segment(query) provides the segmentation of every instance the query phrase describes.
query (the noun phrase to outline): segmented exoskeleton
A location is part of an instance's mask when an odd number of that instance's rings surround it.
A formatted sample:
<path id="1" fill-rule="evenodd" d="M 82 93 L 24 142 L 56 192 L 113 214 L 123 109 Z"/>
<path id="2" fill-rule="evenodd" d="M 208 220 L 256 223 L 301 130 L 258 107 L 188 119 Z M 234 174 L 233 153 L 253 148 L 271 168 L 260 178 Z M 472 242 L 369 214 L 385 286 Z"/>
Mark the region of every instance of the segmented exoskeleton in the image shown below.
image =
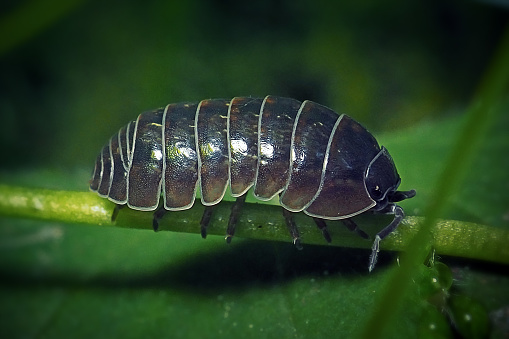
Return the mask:
<path id="1" fill-rule="evenodd" d="M 201 194 L 201 202 L 207 207 L 201 223 L 203 238 L 212 213 L 212 206 L 221 201 L 229 184 L 232 196 L 237 197 L 227 230 L 227 241 L 233 237 L 237 215 L 249 189 L 253 187 L 254 196 L 261 200 L 268 200 L 279 194 L 284 216 L 295 244 L 300 247 L 300 238 L 291 213 L 301 211 L 313 217 L 329 243 L 330 239 L 324 220 L 344 219 L 353 230 L 357 228 L 349 218 L 367 211 L 394 215 L 394 220 L 376 235 L 372 248 L 369 271 L 375 266 L 380 240 L 396 229 L 404 216 L 403 210 L 396 202 L 413 197 L 416 191 L 397 191 L 400 179 L 391 156 L 364 127 L 345 114 L 340 115 L 326 107 L 311 101 L 302 102 L 288 98 L 268 96 L 264 98 L 236 97 L 231 100 L 217 99 L 191 103 L 170 104 L 163 108 L 143 113 L 113 136 L 97 158 L 94 173 L 90 183 L 91 190 L 121 206 L 144 211 L 157 210 L 162 192 L 164 206 L 154 214 L 154 230 L 165 211 L 185 210 L 192 207 L 198 186 Z"/>

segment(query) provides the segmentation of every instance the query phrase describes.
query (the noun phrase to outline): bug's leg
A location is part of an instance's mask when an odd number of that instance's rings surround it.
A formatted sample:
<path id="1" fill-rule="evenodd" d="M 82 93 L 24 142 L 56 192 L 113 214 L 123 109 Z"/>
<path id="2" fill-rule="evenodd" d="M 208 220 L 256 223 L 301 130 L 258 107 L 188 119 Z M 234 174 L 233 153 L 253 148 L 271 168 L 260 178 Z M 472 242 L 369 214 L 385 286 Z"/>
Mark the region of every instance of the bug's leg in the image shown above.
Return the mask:
<path id="1" fill-rule="evenodd" d="M 205 206 L 205 209 L 200 222 L 201 232 L 201 237 L 205 239 L 207 235 L 207 228 L 210 222 L 214 208 L 214 206 Z"/>
<path id="2" fill-rule="evenodd" d="M 322 232 L 323 236 L 328 243 L 331 243 L 332 240 L 330 234 L 327 229 L 327 225 L 325 221 L 323 219 L 317 218 L 314 217 L 313 219 L 315 223 L 320 230 Z"/>
<path id="3" fill-rule="evenodd" d="M 246 199 L 247 193 L 241 196 L 237 197 L 237 198 L 231 209 L 231 213 L 229 219 L 228 225 L 226 233 L 226 237 L 225 239 L 227 243 L 230 243 L 232 238 L 234 235 L 236 225 L 242 208 L 244 204 Z"/>
<path id="4" fill-rule="evenodd" d="M 370 256 L 369 265 L 369 272 L 372 271 L 377 261 L 377 257 L 379 250 L 379 245 L 380 241 L 386 237 L 396 229 L 401 222 L 405 215 L 403 209 L 397 205 L 393 205 L 393 210 L 394 218 L 392 222 L 376 234 L 374 242 L 372 246 L 372 252 Z"/>
<path id="5" fill-rule="evenodd" d="M 153 221 L 152 225 L 155 232 L 157 232 L 159 228 L 159 220 L 161 220 L 167 211 L 162 204 L 154 213 L 153 216 Z"/>
<path id="6" fill-rule="evenodd" d="M 292 212 L 289 211 L 283 208 L 283 217 L 284 215 L 286 225 L 289 231 L 292 238 L 293 242 L 297 249 L 301 250 L 302 246 L 300 242 L 300 235 L 294 220 Z"/>
<path id="7" fill-rule="evenodd" d="M 358 227 L 356 223 L 350 218 L 346 219 L 341 219 L 342 223 L 351 231 L 355 232 L 360 236 L 365 239 L 369 239 L 369 235 L 359 228 Z"/>
<path id="8" fill-rule="evenodd" d="M 111 221 L 114 222 L 115 222 L 116 219 L 120 210 L 126 206 L 124 205 L 116 204 L 115 209 L 114 209 L 111 217 Z"/>

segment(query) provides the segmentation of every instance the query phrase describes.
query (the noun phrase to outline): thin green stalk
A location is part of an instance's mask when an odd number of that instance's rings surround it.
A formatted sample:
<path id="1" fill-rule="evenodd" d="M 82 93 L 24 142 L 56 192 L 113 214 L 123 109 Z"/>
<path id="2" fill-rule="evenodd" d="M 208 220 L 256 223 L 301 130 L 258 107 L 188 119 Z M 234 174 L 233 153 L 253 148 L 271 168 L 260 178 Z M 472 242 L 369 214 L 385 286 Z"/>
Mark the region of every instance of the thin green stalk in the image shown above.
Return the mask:
<path id="1" fill-rule="evenodd" d="M 401 265 L 399 269 L 394 270 L 385 287 L 384 292 L 367 322 L 366 326 L 362 326 L 361 338 L 376 338 L 383 337 L 387 327 L 398 313 L 405 296 L 412 285 L 412 279 L 418 274 L 418 270 L 428 253 L 431 245 L 435 245 L 437 240 L 432 238 L 439 226 L 436 222 L 446 207 L 449 195 L 457 188 L 478 144 L 483 137 L 489 125 L 494 122 L 497 113 L 502 114 L 501 110 L 496 109 L 501 99 L 507 91 L 509 79 L 509 27 L 503 36 L 500 47 L 483 79 L 467 113 L 468 117 L 467 122 L 457 139 L 442 173 L 434 186 L 434 191 L 424 214 L 428 216 L 421 225 L 415 237 L 409 241 L 407 251 L 401 258 Z M 475 247 L 475 240 L 471 243 Z"/>
<path id="2" fill-rule="evenodd" d="M 90 192 L 59 191 L 0 185 L 0 216 L 30 218 L 55 222 L 87 224 L 93 226 L 111 226 L 152 230 L 152 213 L 135 211 L 126 208 L 121 210 L 115 222 L 110 221 L 115 204 Z M 458 221 L 447 220 L 439 222 L 432 232 L 435 249 L 438 254 L 478 259 L 501 263 L 509 264 L 509 232 L 494 227 Z M 291 241 L 279 206 L 262 204 L 246 203 L 237 226 L 236 236 L 254 239 L 277 241 Z M 191 210 L 168 213 L 160 222 L 160 230 L 200 234 L 199 222 L 203 211 L 203 206 L 197 202 Z M 382 250 L 402 251 L 406 248 L 425 222 L 421 217 L 407 217 L 395 233 L 382 241 Z M 340 221 L 328 221 L 328 227 L 333 240 L 331 245 L 336 246 L 370 249 L 372 241 L 363 239 L 356 234 L 347 230 Z M 296 217 L 303 244 L 312 244 L 327 245 L 322 235 L 310 218 L 299 212 Z M 208 231 L 210 235 L 224 236 L 232 203 L 225 201 L 217 205 Z M 364 215 L 355 218 L 358 225 L 370 235 L 374 234 L 391 220 L 391 216 Z"/>

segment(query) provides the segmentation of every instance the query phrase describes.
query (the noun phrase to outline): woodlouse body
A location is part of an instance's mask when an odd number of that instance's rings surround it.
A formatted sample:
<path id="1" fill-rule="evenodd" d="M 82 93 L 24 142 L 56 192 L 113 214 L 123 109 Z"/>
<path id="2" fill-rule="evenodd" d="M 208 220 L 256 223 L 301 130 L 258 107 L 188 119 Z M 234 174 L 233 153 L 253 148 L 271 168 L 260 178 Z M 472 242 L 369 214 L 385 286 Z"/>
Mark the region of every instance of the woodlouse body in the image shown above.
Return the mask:
<path id="1" fill-rule="evenodd" d="M 375 138 L 363 127 L 347 115 L 340 115 L 326 107 L 310 101 L 301 102 L 290 98 L 268 96 L 263 98 L 237 97 L 230 100 L 204 100 L 199 103 L 179 103 L 141 114 L 113 136 L 97 158 L 89 189 L 121 206 L 126 205 L 132 209 L 148 211 L 157 209 L 162 191 L 164 210 L 175 211 L 191 208 L 194 202 L 196 189 L 200 189 L 202 203 L 206 206 L 213 206 L 221 201 L 229 184 L 232 195 L 242 203 L 248 190 L 253 187 L 254 196 L 261 200 L 269 200 L 278 193 L 294 242 L 298 243 L 298 232 L 288 212 L 303 212 L 313 217 L 329 239 L 322 219 L 346 219 L 367 211 L 395 214 L 394 221 L 380 232 L 375 239 L 369 270 L 375 265 L 379 241 L 397 227 L 404 215 L 403 211 L 395 202 L 414 196 L 416 191 L 396 191 L 401 181 L 392 159 L 384 147 L 380 148 Z M 234 224 L 231 217 L 227 239 L 233 236 Z M 206 229 L 206 223 L 202 222 L 202 230 Z M 157 215 L 153 223 L 157 225 Z"/>

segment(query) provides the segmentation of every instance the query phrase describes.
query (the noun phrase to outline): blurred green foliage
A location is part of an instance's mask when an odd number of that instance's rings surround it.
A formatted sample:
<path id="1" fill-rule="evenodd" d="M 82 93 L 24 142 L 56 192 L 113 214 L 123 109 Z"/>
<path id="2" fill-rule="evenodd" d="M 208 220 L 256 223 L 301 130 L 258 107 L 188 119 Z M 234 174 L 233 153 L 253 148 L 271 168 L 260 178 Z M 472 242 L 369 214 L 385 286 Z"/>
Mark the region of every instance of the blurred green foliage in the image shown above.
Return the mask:
<path id="1" fill-rule="evenodd" d="M 85 190 L 89 172 L 100 148 L 117 129 L 142 111 L 180 101 L 196 101 L 207 98 L 273 94 L 317 101 L 355 118 L 375 133 L 395 158 L 406 188 L 417 188 L 419 197 L 404 203 L 408 214 L 422 214 L 423 202 L 430 197 L 429 183 L 437 177 L 448 155 L 448 146 L 458 131 L 466 107 L 494 51 L 508 17 L 508 8 L 494 2 L 434 1 L 428 2 L 388 1 L 238 1 L 228 0 L 71 2 L 67 1 L 2 1 L 0 13 L 0 182 L 42 187 Z M 393 267 L 384 266 L 393 256 L 382 253 L 380 267 L 372 276 L 365 276 L 365 252 L 310 246 L 301 253 L 283 244 L 236 240 L 228 249 L 221 238 L 209 237 L 206 242 L 193 235 L 79 226 L 0 218 L 0 326 L 1 337 L 62 337 L 71 333 L 76 337 L 135 337 L 188 336 L 316 337 L 353 332 L 365 319 Z M 452 194 L 453 207 L 447 212 L 450 217 L 502 227 L 508 226 L 507 175 L 507 114 L 503 114 L 489 132 L 495 138 L 484 140 L 461 188 Z M 480 301 L 489 312 L 495 335 L 504 335 L 509 329 L 502 315 L 508 312 L 508 277 L 497 265 L 449 260 L 453 276 L 462 284 L 452 289 Z M 388 329 L 392 337 L 453 335 L 444 318 L 418 291 L 426 287 L 419 283 L 404 302 L 404 314 Z M 485 316 L 477 303 L 464 298 L 473 307 L 485 326 Z M 435 275 L 422 266 L 422 281 Z M 454 303 L 457 315 L 465 310 L 461 303 Z"/>
<path id="2" fill-rule="evenodd" d="M 314 100 L 351 115 L 374 132 L 398 129 L 424 119 L 430 119 L 463 106 L 472 93 L 497 42 L 507 13 L 497 7 L 475 2 L 371 2 L 289 1 L 261 1 L 253 2 L 213 0 L 176 2 L 162 1 L 132 1 L 87 2 L 66 12 L 60 9 L 64 2 L 56 1 L 45 10 L 39 10 L 39 17 L 52 16 L 54 12 L 68 13 L 41 29 L 29 19 L 1 33 L 8 36 L 23 28 L 32 27 L 32 37 L 0 56 L 0 109 L 2 120 L 0 131 L 0 155 L 3 167 L 23 167 L 27 165 L 72 166 L 90 166 L 103 143 L 122 125 L 140 112 L 174 102 L 243 95 L 261 96 L 272 94 Z M 5 10 L 5 16 L 24 7 L 18 3 Z"/>

